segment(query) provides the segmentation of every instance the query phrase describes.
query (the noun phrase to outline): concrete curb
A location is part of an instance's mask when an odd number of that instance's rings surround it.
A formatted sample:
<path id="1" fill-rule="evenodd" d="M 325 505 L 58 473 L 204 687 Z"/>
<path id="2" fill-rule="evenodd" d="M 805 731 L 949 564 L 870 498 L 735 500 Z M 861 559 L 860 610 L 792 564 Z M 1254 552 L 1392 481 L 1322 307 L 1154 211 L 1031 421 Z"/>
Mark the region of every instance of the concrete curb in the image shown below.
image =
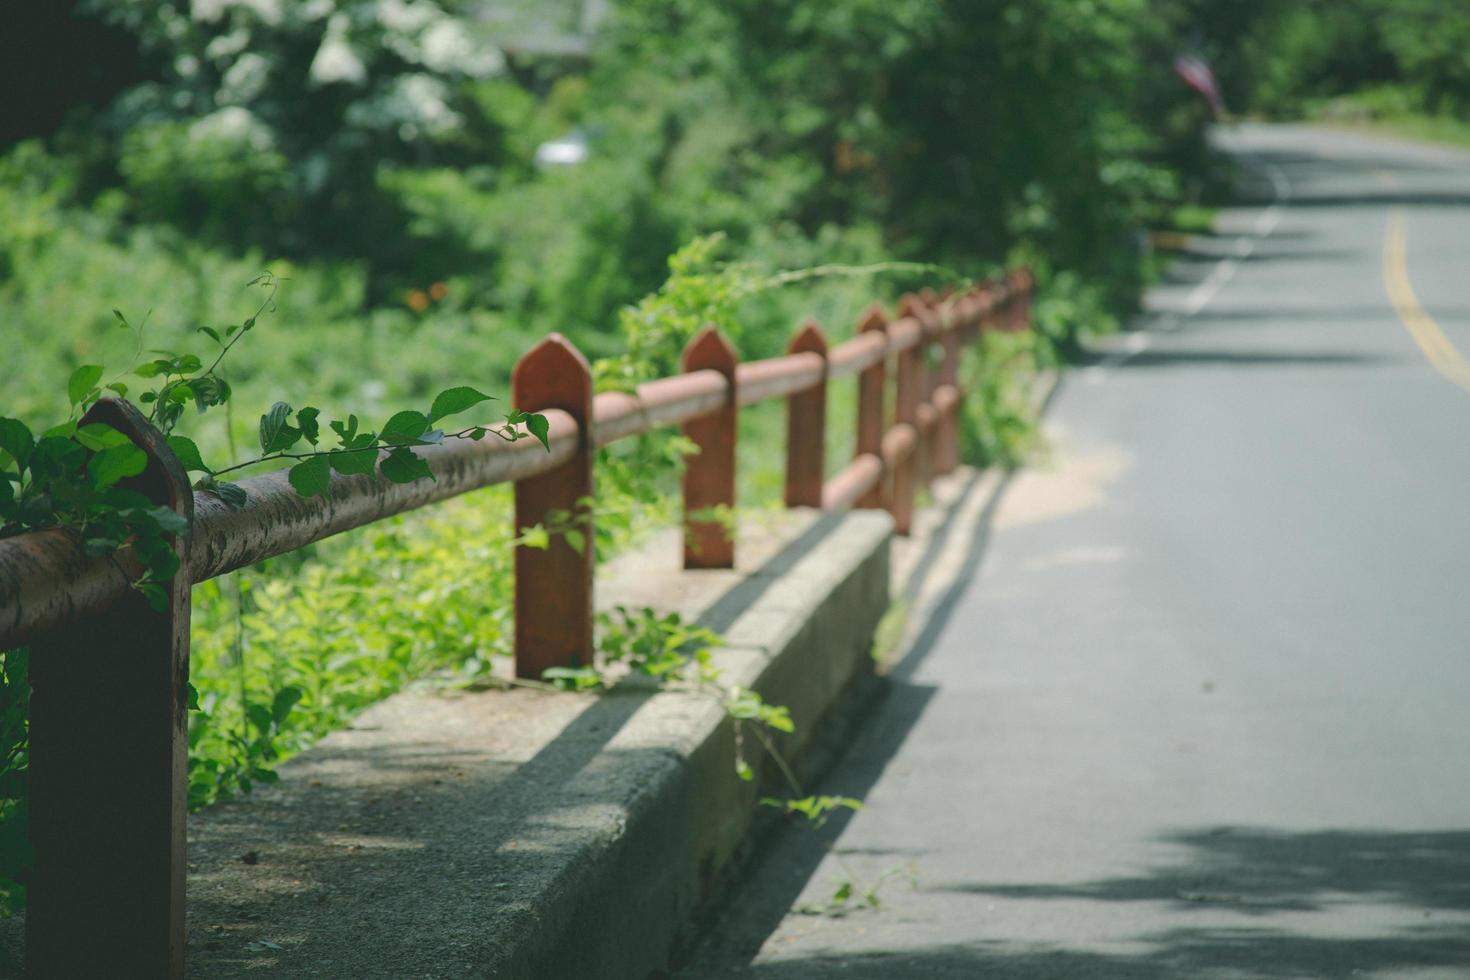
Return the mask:
<path id="1" fill-rule="evenodd" d="M 732 724 L 714 696 L 623 684 L 599 698 L 528 690 L 404 693 L 379 704 L 282 768 L 280 784 L 195 815 L 190 826 L 189 976 L 597 978 L 642 978 L 663 968 L 745 841 L 761 792 L 779 792 L 772 766 L 751 784 L 735 777 Z M 689 575 L 676 569 L 677 541 L 662 539 L 606 568 L 599 588 L 603 602 L 677 609 L 727 636 L 715 659 L 726 683 L 750 687 L 789 707 L 798 729 L 781 750 L 796 760 L 846 686 L 872 668 L 871 637 L 888 604 L 890 521 L 886 514 L 792 512 L 768 527 L 742 528 L 740 569 Z M 765 761 L 752 745 L 745 755 L 759 771 Z"/>

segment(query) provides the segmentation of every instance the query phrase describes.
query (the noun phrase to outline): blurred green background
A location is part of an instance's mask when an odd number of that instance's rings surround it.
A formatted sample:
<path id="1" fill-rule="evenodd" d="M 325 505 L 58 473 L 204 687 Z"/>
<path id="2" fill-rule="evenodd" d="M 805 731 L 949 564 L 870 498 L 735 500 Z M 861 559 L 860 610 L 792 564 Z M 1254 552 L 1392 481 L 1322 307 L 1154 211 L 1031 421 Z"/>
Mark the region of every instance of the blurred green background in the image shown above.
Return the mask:
<path id="1" fill-rule="evenodd" d="M 840 340 L 869 301 L 1024 261 L 1039 275 L 1036 339 L 1001 338 L 973 374 L 967 440 L 974 460 L 1016 463 L 1028 440 L 1025 393 L 1013 379 L 1126 316 L 1167 256 L 1150 246 L 1207 230 L 1232 176 L 1205 138 L 1216 113 L 1175 73 L 1175 58 L 1193 54 L 1211 65 L 1231 113 L 1316 120 L 1470 142 L 1470 4 L 1428 0 L 59 0 L 10 0 L 0 37 L 0 334 L 4 413 L 43 430 L 66 410 L 65 379 L 78 363 L 131 364 L 135 339 L 115 326 L 113 308 L 148 324 L 149 347 L 199 351 L 197 327 L 240 323 L 260 299 L 244 285 L 265 269 L 284 279 L 277 306 L 226 365 L 236 402 L 187 428 L 215 461 L 248 453 L 256 418 L 275 399 L 377 418 L 457 383 L 503 394 L 514 358 L 552 329 L 631 376 L 668 371 L 692 323 L 717 318 L 747 358 L 777 354 L 803 316 L 813 314 Z M 503 487 L 396 520 L 195 588 L 192 664 L 201 707 L 190 715 L 190 803 L 202 805 L 274 778 L 273 766 L 373 701 L 428 675 L 482 678 L 508 646 L 511 526 Z M 27 691 L 25 651 L 0 653 L 0 914 L 24 904 Z M 647 493 L 649 474 L 670 474 L 677 444 L 639 439 L 599 465 L 599 548 L 613 549 L 667 508 Z M 780 406 L 742 417 L 742 503 L 779 495 Z M 896 261 L 935 263 L 954 271 L 818 278 L 780 289 L 737 289 L 784 269 Z M 833 387 L 832 466 L 842 461 L 852 389 Z"/>
<path id="2" fill-rule="evenodd" d="M 58 409 L 50 383 L 79 361 L 117 362 L 127 341 L 108 330 L 113 306 L 149 323 L 159 346 L 172 348 L 197 325 L 237 321 L 252 308 L 242 285 L 264 268 L 288 278 L 267 334 L 242 346 L 231 372 L 246 419 L 276 397 L 368 412 L 453 382 L 499 387 L 514 356 L 550 329 L 567 333 L 594 358 L 621 350 L 616 313 L 663 282 L 669 253 L 699 234 L 724 233 L 721 259 L 771 269 L 903 259 L 938 262 L 974 276 L 1020 254 L 1039 264 L 1098 319 L 1133 302 L 1148 267 L 1137 233 L 1218 182 L 1201 138 L 1210 112 L 1171 72 L 1171 59 L 1211 4 L 1178 0 L 852 0 L 844 3 L 521 0 L 21 0 L 0 44 L 12 104 L 0 142 L 0 328 L 12 342 L 5 411 L 26 418 Z M 744 356 L 775 353 L 798 318 L 810 311 L 840 335 L 870 296 L 918 283 L 894 280 L 821 284 L 752 299 L 740 315 Z M 46 65 L 79 65 L 65 81 Z"/>

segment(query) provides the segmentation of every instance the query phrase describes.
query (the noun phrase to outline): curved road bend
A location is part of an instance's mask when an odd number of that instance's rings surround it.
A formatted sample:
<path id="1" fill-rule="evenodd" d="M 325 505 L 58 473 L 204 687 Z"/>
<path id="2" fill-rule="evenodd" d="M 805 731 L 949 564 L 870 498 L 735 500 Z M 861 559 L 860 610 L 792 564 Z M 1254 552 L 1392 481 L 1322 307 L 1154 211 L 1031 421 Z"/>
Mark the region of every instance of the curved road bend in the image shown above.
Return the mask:
<path id="1" fill-rule="evenodd" d="M 1296 128 L 1249 127 L 1220 136 L 1250 172 L 1248 206 L 1232 209 L 1151 297 L 1149 321 L 1066 379 L 1049 412 L 1050 458 L 1013 481 L 946 622 L 898 668 L 889 694 L 823 790 L 866 797 L 868 808 L 824 830 L 831 855 L 806 831 L 784 832 L 681 978 L 830 978 L 1470 978 L 1470 153 Z M 870 883 L 886 873 L 880 909 L 838 917 L 804 914 L 850 875 Z"/>

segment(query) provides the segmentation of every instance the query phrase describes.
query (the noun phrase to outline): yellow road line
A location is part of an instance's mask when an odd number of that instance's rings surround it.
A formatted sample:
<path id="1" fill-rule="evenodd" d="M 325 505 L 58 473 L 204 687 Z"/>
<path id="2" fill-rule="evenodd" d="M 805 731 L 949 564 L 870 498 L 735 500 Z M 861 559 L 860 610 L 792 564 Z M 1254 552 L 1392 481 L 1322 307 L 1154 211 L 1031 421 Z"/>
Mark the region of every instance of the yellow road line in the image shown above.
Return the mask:
<path id="1" fill-rule="evenodd" d="M 1383 248 L 1383 275 L 1386 291 L 1405 328 L 1433 367 L 1448 380 L 1470 392 L 1470 363 L 1451 342 L 1419 302 L 1412 288 L 1407 271 L 1405 222 L 1402 211 L 1393 211 L 1390 217 Z"/>

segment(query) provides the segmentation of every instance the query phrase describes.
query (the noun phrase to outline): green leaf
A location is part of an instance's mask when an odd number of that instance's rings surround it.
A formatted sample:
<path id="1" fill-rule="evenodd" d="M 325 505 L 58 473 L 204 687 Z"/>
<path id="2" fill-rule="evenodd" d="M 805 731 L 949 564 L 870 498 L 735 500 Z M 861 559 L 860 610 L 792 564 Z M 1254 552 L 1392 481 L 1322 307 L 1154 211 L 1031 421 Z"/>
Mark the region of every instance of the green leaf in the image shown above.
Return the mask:
<path id="1" fill-rule="evenodd" d="M 750 765 L 743 759 L 737 759 L 735 770 L 738 777 L 743 781 L 752 781 L 754 777 L 754 773 Z"/>
<path id="2" fill-rule="evenodd" d="M 194 441 L 184 436 L 169 435 L 166 440 L 169 447 L 177 457 L 186 472 L 210 472 L 210 468 L 203 462 L 198 448 Z"/>
<path id="3" fill-rule="evenodd" d="M 253 726 L 262 734 L 268 734 L 272 728 L 274 719 L 270 710 L 265 705 L 257 703 L 249 703 L 246 709 L 246 714 Z"/>
<path id="4" fill-rule="evenodd" d="M 584 550 L 585 544 L 585 538 L 581 531 L 569 528 L 563 531 L 563 536 L 567 544 L 575 551 L 579 553 Z"/>
<path id="5" fill-rule="evenodd" d="M 294 489 L 303 497 L 328 496 L 330 491 L 331 469 L 327 456 L 319 455 L 309 458 L 291 467 L 288 473 L 288 479 Z"/>
<path id="6" fill-rule="evenodd" d="M 422 413 L 412 410 L 405 410 L 395 414 L 386 422 L 380 434 L 382 441 L 391 445 L 404 445 L 414 443 L 428 430 L 430 423 L 428 417 Z"/>
<path id="7" fill-rule="evenodd" d="M 339 473 L 346 475 L 361 475 L 373 473 L 376 465 L 378 453 L 376 449 L 363 449 L 349 452 L 334 452 L 328 458 L 332 469 Z"/>
<path id="8" fill-rule="evenodd" d="M 434 479 L 433 475 L 425 461 L 406 447 L 399 446 L 393 449 L 382 461 L 379 465 L 382 475 L 392 482 L 401 484 L 413 482 L 422 478 Z"/>
<path id="9" fill-rule="evenodd" d="M 156 612 L 162 613 L 167 611 L 169 603 L 169 597 L 167 591 L 159 585 L 151 583 L 135 583 L 134 588 L 143 595 L 152 609 Z"/>
<path id="10" fill-rule="evenodd" d="M 83 539 L 83 550 L 85 555 L 92 558 L 108 556 L 116 552 L 122 545 L 122 541 L 118 538 L 105 535 L 97 535 L 87 534 Z"/>
<path id="11" fill-rule="evenodd" d="M 196 330 L 207 335 L 217 343 L 223 343 L 221 336 L 217 330 L 209 326 L 201 326 Z"/>
<path id="12" fill-rule="evenodd" d="M 597 688 L 603 685 L 604 681 L 600 673 L 593 667 L 552 667 L 543 671 L 542 680 L 553 684 L 563 690 L 585 691 Z"/>
<path id="13" fill-rule="evenodd" d="M 333 431 L 337 433 L 341 444 L 345 447 L 351 444 L 357 433 L 359 423 L 356 414 L 350 414 L 346 423 L 334 419 L 330 424 Z"/>
<path id="14" fill-rule="evenodd" d="M 131 444 L 113 446 L 98 453 L 88 463 L 88 470 L 95 488 L 104 489 L 113 485 L 123 478 L 137 475 L 145 470 L 147 463 L 147 456 L 141 449 Z"/>
<path id="15" fill-rule="evenodd" d="M 9 418 L 0 418 L 0 449 L 9 454 L 21 469 L 25 467 L 34 448 L 35 441 L 28 427 L 17 419 Z"/>
<path id="16" fill-rule="evenodd" d="M 317 445 L 319 436 L 319 427 L 318 418 L 320 410 L 314 407 L 303 407 L 297 411 L 296 416 L 297 425 L 308 442 L 313 445 Z"/>
<path id="17" fill-rule="evenodd" d="M 288 685 L 276 693 L 273 700 L 271 711 L 273 721 L 279 727 L 285 720 L 294 706 L 303 696 L 304 692 L 300 687 L 293 685 Z"/>
<path id="18" fill-rule="evenodd" d="M 126 318 L 119 309 L 115 308 L 112 311 L 119 322 L 121 327 L 127 328 L 130 327 Z"/>
<path id="19" fill-rule="evenodd" d="M 187 710 L 194 711 L 198 711 L 202 710 L 199 697 L 199 693 L 196 687 L 191 683 L 186 683 L 187 692 L 186 697 L 186 702 Z"/>
<path id="20" fill-rule="evenodd" d="M 548 532 L 541 524 L 527 526 L 521 533 L 518 543 L 522 546 L 539 550 L 544 550 L 549 547 L 550 539 Z"/>
<path id="21" fill-rule="evenodd" d="M 130 444 L 131 440 L 127 436 L 108 425 L 101 423 L 91 423 L 84 425 L 78 426 L 72 436 L 81 444 L 92 451 L 98 451 L 120 445 Z"/>
<path id="22" fill-rule="evenodd" d="M 207 374 L 191 380 L 188 387 L 194 397 L 197 411 L 202 414 L 208 407 L 226 403 L 231 395 L 230 385 L 222 379 L 214 375 Z"/>
<path id="23" fill-rule="evenodd" d="M 121 382 L 113 382 L 106 385 L 106 389 L 112 391 L 120 397 L 126 397 L 129 389 L 125 383 Z"/>
<path id="24" fill-rule="evenodd" d="M 296 442 L 301 432 L 286 423 L 292 411 L 291 406 L 282 400 L 272 404 L 271 409 L 261 417 L 259 425 L 259 439 L 262 451 L 267 454 L 286 450 Z"/>
<path id="25" fill-rule="evenodd" d="M 448 416 L 464 411 L 475 405 L 494 398 L 471 387 L 459 386 L 440 392 L 434 399 L 428 418 L 430 424 Z"/>
<path id="26" fill-rule="evenodd" d="M 763 714 L 761 721 L 770 728 L 786 733 L 791 733 L 795 731 L 794 723 L 784 709 L 778 712 L 772 712 L 768 714 Z"/>
<path id="27" fill-rule="evenodd" d="M 73 372 L 68 382 L 68 394 L 71 404 L 75 405 L 81 403 L 96 386 L 102 375 L 104 369 L 99 365 L 82 365 Z"/>
<path id="28" fill-rule="evenodd" d="M 189 535 L 190 527 L 187 519 L 167 506 L 159 506 L 148 509 L 146 513 L 167 533 L 183 536 Z"/>
<path id="29" fill-rule="evenodd" d="M 535 414 L 528 414 L 525 420 L 526 427 L 543 445 L 549 452 L 549 443 L 548 439 L 549 429 L 549 423 L 545 415 Z"/>
<path id="30" fill-rule="evenodd" d="M 238 510 L 246 505 L 248 497 L 245 490 L 237 484 L 225 481 L 221 481 L 214 484 L 213 491 L 224 503 L 232 509 Z"/>

